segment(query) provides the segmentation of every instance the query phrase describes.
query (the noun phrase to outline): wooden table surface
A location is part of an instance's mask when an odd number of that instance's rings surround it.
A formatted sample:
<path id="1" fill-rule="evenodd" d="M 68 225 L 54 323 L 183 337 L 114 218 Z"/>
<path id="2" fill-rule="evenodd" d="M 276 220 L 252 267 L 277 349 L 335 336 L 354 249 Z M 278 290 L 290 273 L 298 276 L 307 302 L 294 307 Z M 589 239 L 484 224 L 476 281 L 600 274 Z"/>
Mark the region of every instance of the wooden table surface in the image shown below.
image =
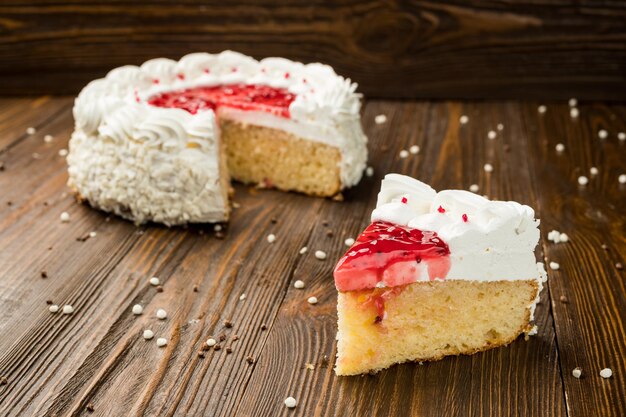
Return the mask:
<path id="1" fill-rule="evenodd" d="M 171 229 L 153 224 L 140 227 L 76 203 L 66 187 L 66 164 L 58 150 L 65 149 L 73 126 L 71 97 L 0 99 L 0 282 L 0 416 L 58 416 L 73 415 L 126 416 L 324 416 L 626 416 L 626 273 L 617 263 L 626 264 L 626 186 L 618 183 L 619 174 L 626 174 L 626 141 L 617 140 L 617 132 L 626 132 L 626 106 L 580 103 L 580 117 L 572 120 L 567 102 L 547 103 L 547 111 L 540 115 L 537 103 L 499 102 L 412 102 L 370 101 L 365 104 L 363 123 L 370 140 L 370 161 L 375 173 L 346 194 L 343 203 L 237 185 L 235 199 L 239 205 L 222 236 L 216 236 L 211 225 Z M 332 267 L 345 250 L 344 239 L 357 235 L 368 223 L 382 176 L 390 171 L 408 174 L 432 184 L 436 189 L 480 187 L 480 193 L 496 199 L 513 199 L 533 206 L 541 220 L 542 237 L 536 256 L 560 263 L 560 270 L 548 270 L 549 279 L 536 312 L 539 335 L 487 352 L 429 363 L 399 365 L 373 376 L 336 378 L 332 370 L 335 355 L 336 293 L 332 278 Z M 163 349 L 141 337 L 147 327 L 170 342 Z M 553 229 L 569 234 L 569 243 L 553 244 L 545 236 Z M 51 314 L 47 302 L 75 307 L 73 315 Z M 210 337 L 224 337 L 219 351 L 202 351 L 203 342 Z M 418 144 L 420 153 L 401 160 L 399 150 Z M 298 407 L 290 411 L 282 403 L 288 395 L 298 399 Z M 144 305 L 144 315 L 134 316 L 130 308 L 137 303 Z M 161 278 L 162 291 L 147 282 L 152 275 Z M 486 135 L 500 123 L 504 126 L 493 141 Z M 329 257 L 322 262 L 313 256 L 315 250 L 325 250 Z M 603 380 L 598 372 L 608 366 L 614 377 Z M 156 320 L 155 310 L 166 309 L 167 320 Z M 388 115 L 386 124 L 373 123 L 377 114 Z M 579 187 L 577 177 L 587 175 L 590 184 Z M 574 367 L 582 367 L 582 379 L 572 377 Z M 61 223 L 60 213 L 68 211 L 71 222 Z M 293 282 L 301 278 L 307 285 L 295 290 Z M 554 150 L 557 142 L 566 145 L 561 155 Z M 492 174 L 482 170 L 485 163 L 494 164 Z M 470 116 L 467 125 L 459 124 L 461 114 Z M 319 304 L 307 304 L 308 296 L 317 296 Z M 602 128 L 609 133 L 604 141 L 597 136 Z M 277 235 L 274 244 L 265 239 L 269 233 Z M 35 135 L 25 133 L 30 126 L 37 128 Z M 302 246 L 310 248 L 305 255 L 298 254 Z M 588 174 L 591 167 L 599 169 L 597 175 Z"/>

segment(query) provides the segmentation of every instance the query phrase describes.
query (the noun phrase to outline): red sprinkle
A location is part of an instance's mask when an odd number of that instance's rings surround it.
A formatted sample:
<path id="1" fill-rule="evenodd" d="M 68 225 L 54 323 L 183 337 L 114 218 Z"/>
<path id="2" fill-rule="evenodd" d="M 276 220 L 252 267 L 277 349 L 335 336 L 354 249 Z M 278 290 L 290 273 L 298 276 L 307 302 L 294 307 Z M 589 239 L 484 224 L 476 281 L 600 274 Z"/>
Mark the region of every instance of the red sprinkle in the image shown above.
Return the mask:
<path id="1" fill-rule="evenodd" d="M 154 80 L 153 78 L 153 84 L 159 84 L 160 82 L 160 80 L 155 78 Z"/>
<path id="2" fill-rule="evenodd" d="M 408 201 L 406 197 L 402 197 L 401 201 L 403 204 L 407 204 Z"/>
<path id="3" fill-rule="evenodd" d="M 284 79 L 289 79 L 290 77 L 290 76 L 289 72 L 286 72 L 284 76 L 286 78 Z"/>
<path id="4" fill-rule="evenodd" d="M 177 78 L 181 80 L 184 80 L 185 79 L 185 75 L 181 73 L 182 74 L 177 74 Z"/>
<path id="5" fill-rule="evenodd" d="M 437 210 L 440 213 L 445 213 L 446 210 L 441 206 L 439 206 Z"/>
<path id="6" fill-rule="evenodd" d="M 463 214 L 462 217 L 462 218 L 464 222 L 468 222 L 468 218 L 467 214 Z"/>
<path id="7" fill-rule="evenodd" d="M 210 70 L 208 69 L 204 69 L 204 73 L 209 74 L 210 72 Z"/>

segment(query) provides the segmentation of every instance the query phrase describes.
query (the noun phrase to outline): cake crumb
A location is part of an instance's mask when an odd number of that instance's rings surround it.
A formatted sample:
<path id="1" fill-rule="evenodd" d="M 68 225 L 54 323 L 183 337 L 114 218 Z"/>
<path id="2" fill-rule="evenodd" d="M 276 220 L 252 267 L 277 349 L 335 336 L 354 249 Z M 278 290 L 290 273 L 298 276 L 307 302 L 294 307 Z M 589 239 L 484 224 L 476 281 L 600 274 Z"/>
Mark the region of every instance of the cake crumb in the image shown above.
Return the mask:
<path id="1" fill-rule="evenodd" d="M 308 298 L 307 301 L 310 304 L 317 304 L 318 302 L 318 301 L 317 297 L 313 296 L 312 296 Z"/>
<path id="2" fill-rule="evenodd" d="M 409 152 L 406 150 L 404 149 L 400 151 L 399 156 L 399 157 L 403 159 L 408 157 L 409 156 Z"/>
<path id="3" fill-rule="evenodd" d="M 68 315 L 73 314 L 74 310 L 74 308 L 70 305 L 64 305 L 62 309 L 62 313 L 66 315 Z"/>
<path id="4" fill-rule="evenodd" d="M 7 385 L 8 383 L 8 379 L 6 377 L 2 376 L 1 378 L 0 376 L 0 386 Z"/>
<path id="5" fill-rule="evenodd" d="M 549 263 L 549 267 L 553 270 L 558 270 L 560 267 L 559 263 L 555 262 L 553 262 L 553 261 Z"/>
<path id="6" fill-rule="evenodd" d="M 152 330 L 148 329 L 145 329 L 143 333 L 143 338 L 146 340 L 150 340 L 154 337 L 154 333 Z"/>
<path id="7" fill-rule="evenodd" d="M 353 245 L 355 243 L 355 239 L 353 238 L 347 238 L 346 240 L 345 238 L 344 244 L 349 247 Z"/>
<path id="8" fill-rule="evenodd" d="M 163 347 L 167 345 L 167 339 L 165 338 L 158 338 L 156 342 L 157 346 L 159 347 Z"/>
<path id="9" fill-rule="evenodd" d="M 263 323 L 260 327 L 261 331 L 266 331 L 268 327 L 267 326 L 267 325 Z"/>
<path id="10" fill-rule="evenodd" d="M 311 370 L 315 370 L 315 365 L 311 363 L 306 363 L 305 366 L 306 369 Z"/>
<path id="11" fill-rule="evenodd" d="M 577 367 L 573 369 L 572 374 L 575 378 L 580 379 L 582 375 L 582 369 L 579 367 Z"/>
<path id="12" fill-rule="evenodd" d="M 42 271 L 41 272 L 41 278 L 45 278 L 44 279 L 48 277 L 48 273 L 44 270 Z"/>
<path id="13" fill-rule="evenodd" d="M 164 290 L 163 286 L 159 285 L 157 286 L 156 287 L 156 291 L 160 293 L 164 291 Z"/>
<path id="14" fill-rule="evenodd" d="M 253 364 L 255 361 L 253 357 L 251 356 L 247 356 L 246 358 L 246 362 L 250 364 Z"/>
<path id="15" fill-rule="evenodd" d="M 605 368 L 600 371 L 600 375 L 601 377 L 606 379 L 611 377 L 613 374 L 612 370 L 609 368 Z"/>
<path id="16" fill-rule="evenodd" d="M 163 309 L 158 309 L 156 312 L 156 317 L 161 320 L 163 320 L 167 318 L 167 312 Z"/>
<path id="17" fill-rule="evenodd" d="M 375 123 L 378 124 L 382 124 L 386 123 L 387 119 L 387 116 L 383 114 L 378 114 L 380 115 L 375 116 Z"/>
<path id="18" fill-rule="evenodd" d="M 565 148 L 564 144 L 560 143 L 558 143 L 555 147 L 555 148 L 558 153 L 562 153 L 565 149 Z"/>
<path id="19" fill-rule="evenodd" d="M 155 277 L 151 277 L 153 278 L 150 278 L 149 283 L 153 286 L 157 286 L 161 283 L 160 282 L 159 278 Z"/>
<path id="20" fill-rule="evenodd" d="M 224 320 L 223 323 L 224 327 L 227 328 L 231 328 L 233 327 L 233 323 L 229 320 Z"/>
<path id="21" fill-rule="evenodd" d="M 368 177 L 372 177 L 374 173 L 374 171 L 373 167 L 369 166 L 368 166 L 365 171 L 365 175 Z"/>
<path id="22" fill-rule="evenodd" d="M 416 155 L 414 154 L 418 154 L 420 150 L 419 146 L 415 145 L 414 145 L 410 147 L 409 150 L 410 153 Z"/>
<path id="23" fill-rule="evenodd" d="M 547 110 L 547 107 L 545 105 L 542 105 L 538 106 L 538 111 L 540 114 L 544 114 Z"/>
<path id="24" fill-rule="evenodd" d="M 559 298 L 560 302 L 564 303 L 568 303 L 569 302 L 566 296 L 565 295 L 561 295 Z"/>
<path id="25" fill-rule="evenodd" d="M 468 123 L 469 119 L 470 118 L 466 115 L 461 115 L 459 119 L 459 122 L 463 125 Z"/>
<path id="26" fill-rule="evenodd" d="M 320 260 L 325 260 L 327 256 L 327 255 L 324 251 L 318 250 L 315 253 L 315 257 Z"/>
<path id="27" fill-rule="evenodd" d="M 284 401 L 284 403 L 287 408 L 295 408 L 297 404 L 297 403 L 296 399 L 290 396 L 291 397 L 287 397 Z"/>
<path id="28" fill-rule="evenodd" d="M 294 287 L 297 289 L 301 289 L 304 288 L 305 284 L 302 280 L 296 280 L 294 283 Z"/>
<path id="29" fill-rule="evenodd" d="M 305 246 L 301 248 L 299 252 L 299 254 L 303 255 L 304 254 L 307 252 L 308 248 Z"/>
<path id="30" fill-rule="evenodd" d="M 570 116 L 573 120 L 574 119 L 578 118 L 579 114 L 579 110 L 575 107 L 570 109 Z"/>
<path id="31" fill-rule="evenodd" d="M 484 166 L 484 171 L 488 173 L 494 172 L 493 171 L 493 167 L 490 163 L 486 163 Z"/>
<path id="32" fill-rule="evenodd" d="M 143 308 L 141 305 L 137 304 L 135 304 L 132 308 L 132 313 L 135 315 L 141 315 L 143 312 Z"/>
<path id="33" fill-rule="evenodd" d="M 268 243 L 272 243 L 275 242 L 276 238 L 277 237 L 273 234 L 269 234 L 267 237 L 267 241 Z"/>
<path id="34" fill-rule="evenodd" d="M 585 176 L 579 176 L 578 179 L 578 183 L 583 186 L 588 184 L 588 178 Z"/>
<path id="35" fill-rule="evenodd" d="M 91 413 L 95 411 L 94 405 L 91 403 L 90 403 L 86 406 L 86 410 Z"/>
<path id="36" fill-rule="evenodd" d="M 615 268 L 618 270 L 623 270 L 623 266 L 622 263 L 618 262 L 616 263 L 615 264 Z"/>
<path id="37" fill-rule="evenodd" d="M 66 223 L 70 221 L 70 216 L 68 212 L 62 212 L 60 216 L 60 218 L 61 222 Z"/>
<path id="38" fill-rule="evenodd" d="M 608 132 L 604 129 L 602 129 L 598 131 L 598 137 L 601 139 L 606 139 L 608 136 Z"/>

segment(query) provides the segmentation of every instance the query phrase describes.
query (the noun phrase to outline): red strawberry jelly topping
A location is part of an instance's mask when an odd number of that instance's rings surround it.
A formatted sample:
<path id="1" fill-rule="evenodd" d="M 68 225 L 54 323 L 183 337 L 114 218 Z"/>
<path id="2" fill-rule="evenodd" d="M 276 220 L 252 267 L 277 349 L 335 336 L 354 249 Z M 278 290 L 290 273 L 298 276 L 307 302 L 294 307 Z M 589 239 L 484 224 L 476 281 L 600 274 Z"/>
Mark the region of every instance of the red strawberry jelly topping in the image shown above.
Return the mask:
<path id="1" fill-rule="evenodd" d="M 285 89 L 261 85 L 233 84 L 209 87 L 197 87 L 188 89 L 162 93 L 152 97 L 147 101 L 151 105 L 166 108 L 181 108 L 192 114 L 209 109 L 215 110 L 221 106 L 245 110 L 261 111 L 284 117 L 289 118 L 289 106 L 295 100 L 296 96 Z"/>
<path id="2" fill-rule="evenodd" d="M 437 278 L 444 279 L 450 269 L 449 248 L 434 232 L 399 226 L 388 222 L 374 222 L 359 236 L 355 243 L 339 261 L 334 271 L 335 284 L 339 291 L 352 291 L 375 288 L 379 282 L 383 282 L 388 288 L 411 283 L 423 279 L 421 275 L 426 272 L 430 280 Z"/>

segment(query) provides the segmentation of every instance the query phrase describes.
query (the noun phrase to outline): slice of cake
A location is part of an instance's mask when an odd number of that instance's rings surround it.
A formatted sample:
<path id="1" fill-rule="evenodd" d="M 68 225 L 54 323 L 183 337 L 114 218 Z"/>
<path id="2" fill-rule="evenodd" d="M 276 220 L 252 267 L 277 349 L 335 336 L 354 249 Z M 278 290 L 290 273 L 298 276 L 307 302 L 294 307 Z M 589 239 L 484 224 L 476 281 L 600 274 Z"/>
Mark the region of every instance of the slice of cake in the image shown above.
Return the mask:
<path id="1" fill-rule="evenodd" d="M 545 276 L 542 264 L 536 262 L 534 250 L 539 238 L 538 221 L 530 207 L 514 202 L 491 201 L 470 192 L 459 190 L 434 191 L 431 187 L 413 178 L 396 174 L 388 174 L 383 181 L 376 208 L 372 214 L 372 222 L 337 264 L 334 273 L 335 283 L 338 290 L 338 348 L 336 370 L 337 375 L 352 375 L 377 371 L 401 362 L 437 360 L 447 355 L 470 354 L 510 343 L 523 333 L 531 332 L 534 311 Z"/>
<path id="2" fill-rule="evenodd" d="M 360 95 L 355 92 L 356 84 L 338 75 L 328 66 L 316 63 L 306 65 L 280 58 L 269 58 L 259 61 L 238 53 L 227 51 L 216 55 L 203 53 L 190 54 L 177 61 L 161 58 L 148 61 L 140 66 L 125 66 L 113 70 L 104 78 L 91 82 L 79 95 L 74 106 L 75 130 L 70 141 L 68 158 L 69 186 L 93 206 L 141 223 L 148 221 L 162 222 L 169 225 L 193 222 L 217 222 L 228 220 L 230 177 L 243 182 L 319 196 L 332 196 L 360 181 L 367 160 L 366 139 L 360 124 Z"/>

